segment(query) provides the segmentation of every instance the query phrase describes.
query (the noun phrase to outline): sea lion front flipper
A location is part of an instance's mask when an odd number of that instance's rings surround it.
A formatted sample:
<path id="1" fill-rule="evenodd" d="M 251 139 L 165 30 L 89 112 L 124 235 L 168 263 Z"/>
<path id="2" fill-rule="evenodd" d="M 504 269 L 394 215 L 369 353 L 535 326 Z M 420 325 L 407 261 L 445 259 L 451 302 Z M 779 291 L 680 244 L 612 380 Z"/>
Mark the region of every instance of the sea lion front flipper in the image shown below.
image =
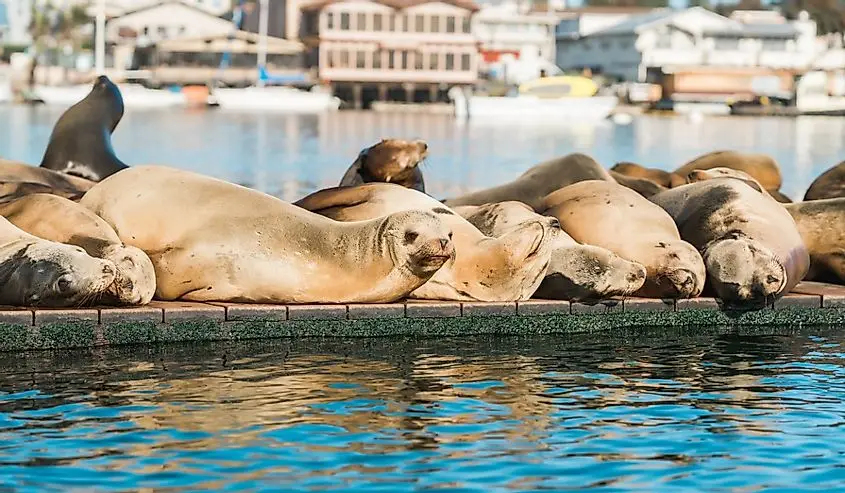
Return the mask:
<path id="1" fill-rule="evenodd" d="M 311 212 L 318 213 L 325 210 L 337 207 L 351 207 L 365 203 L 369 200 L 371 195 L 370 188 L 366 185 L 360 185 L 349 187 L 333 187 L 317 191 L 295 202 L 295 205 Z"/>

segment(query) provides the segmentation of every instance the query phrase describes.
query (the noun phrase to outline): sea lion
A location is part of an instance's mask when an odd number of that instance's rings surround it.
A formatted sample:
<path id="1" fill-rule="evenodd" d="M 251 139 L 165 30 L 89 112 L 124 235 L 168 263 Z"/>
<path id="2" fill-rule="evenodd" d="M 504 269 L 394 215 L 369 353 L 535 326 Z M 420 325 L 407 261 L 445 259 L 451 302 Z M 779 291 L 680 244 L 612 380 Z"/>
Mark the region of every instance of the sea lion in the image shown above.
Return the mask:
<path id="1" fill-rule="evenodd" d="M 81 191 L 71 192 L 53 188 L 44 184 L 25 182 L 11 182 L 9 183 L 0 183 L 0 204 L 9 202 L 27 195 L 38 193 L 54 194 L 77 202 L 85 193 Z"/>
<path id="2" fill-rule="evenodd" d="M 93 186 L 95 182 L 44 168 L 32 166 L 27 164 L 8 160 L 0 159 L 0 184 L 8 186 L 5 192 L 10 193 L 25 194 L 32 190 L 47 191 L 47 187 L 53 193 L 64 196 L 74 196 L 81 195 Z M 44 185 L 40 189 L 34 185 Z M 16 186 L 10 184 L 29 184 Z"/>
<path id="3" fill-rule="evenodd" d="M 711 287 L 726 306 L 740 308 L 759 308 L 772 302 L 791 290 L 807 273 L 810 261 L 808 253 L 793 219 L 783 206 L 748 182 L 732 177 L 721 177 L 684 185 L 653 196 L 650 200 L 667 211 L 677 224 L 682 238 L 694 245 L 702 253 Z"/>
<path id="4" fill-rule="evenodd" d="M 614 181 L 609 173 L 591 157 L 580 153 L 575 153 L 547 161 L 534 166 L 525 172 L 513 181 L 502 185 L 474 192 L 455 198 L 444 200 L 443 203 L 451 207 L 465 205 L 481 205 L 509 201 L 519 201 L 528 205 L 537 212 L 543 212 L 543 198 L 550 193 L 570 184 L 586 180 L 603 180 Z"/>
<path id="5" fill-rule="evenodd" d="M 342 223 L 314 214 L 264 193 L 193 172 L 160 166 L 147 165 L 130 168 L 110 176 L 90 189 L 80 202 L 111 225 L 123 243 L 139 248 L 149 255 L 155 269 L 157 299 L 174 300 L 282 303 L 378 303 L 398 300 L 423 284 L 455 255 L 449 228 L 434 214 L 416 211 L 396 213 L 368 221 Z M 174 211 L 190 211 L 175 215 Z"/>
<path id="6" fill-rule="evenodd" d="M 655 168 L 648 168 L 632 162 L 618 162 L 609 171 L 635 178 L 646 179 L 666 188 L 672 188 L 687 183 L 684 177 L 675 173 Z"/>
<path id="7" fill-rule="evenodd" d="M 644 197 L 647 198 L 657 193 L 667 190 L 668 188 L 647 179 L 636 177 L 627 176 L 611 170 L 609 173 L 616 182 L 625 187 L 635 191 Z"/>
<path id="8" fill-rule="evenodd" d="M 663 210 L 632 190 L 611 182 L 592 180 L 574 184 L 554 192 L 545 198 L 546 214 L 557 217 L 563 229 L 578 242 L 603 247 L 630 261 L 637 262 L 646 267 L 647 273 L 645 283 L 634 295 L 655 298 L 687 298 L 699 296 L 704 286 L 706 275 L 702 258 L 696 249 L 682 239 L 672 218 Z"/>
<path id="9" fill-rule="evenodd" d="M 810 265 L 808 273 L 803 278 L 807 280 L 845 284 L 845 230 L 842 226 L 845 222 L 845 197 L 814 200 L 783 205 L 793 219 L 810 256 Z"/>
<path id="10" fill-rule="evenodd" d="M 83 206 L 77 203 L 59 196 L 41 193 L 37 193 L 24 196 L 6 204 L 0 204 L 0 214 L 15 226 L 28 233 L 46 240 L 82 247 L 90 256 L 111 261 L 115 267 L 114 281 L 106 291 L 102 300 L 106 304 L 139 305 L 150 303 L 156 288 L 154 268 L 151 261 L 147 255 L 139 249 L 122 243 L 113 229 L 105 221 Z"/>
<path id="11" fill-rule="evenodd" d="M 18 228 L 4 218 L 0 217 L 0 280 L 0 305 L 51 307 L 63 307 L 80 306 L 96 302 L 114 281 L 115 267 L 110 261 L 91 257 L 80 247 L 45 240 L 29 234 Z"/>
<path id="12" fill-rule="evenodd" d="M 742 171 L 755 178 L 766 190 L 779 190 L 782 184 L 782 177 L 778 165 L 774 159 L 765 154 L 745 153 L 733 151 L 715 151 L 700 156 L 678 168 L 673 173 L 685 177 L 694 170 L 704 170 L 717 167 L 724 167 Z"/>
<path id="13" fill-rule="evenodd" d="M 771 197 L 781 203 L 792 203 L 789 197 L 777 190 L 766 190 L 758 180 L 743 171 L 730 168 L 720 167 L 703 170 L 693 170 L 687 177 L 688 183 L 693 183 L 716 178 L 732 177 L 743 181 L 756 190 Z"/>
<path id="14" fill-rule="evenodd" d="M 845 160 L 822 173 L 811 183 L 804 196 L 804 201 L 845 197 Z"/>
<path id="15" fill-rule="evenodd" d="M 99 76 L 87 96 L 69 108 L 61 115 L 53 129 L 46 150 L 39 167 L 50 169 L 96 182 L 127 167 L 115 154 L 111 142 L 111 136 L 122 117 L 124 112 L 123 100 L 119 90 L 106 76 Z"/>
<path id="16" fill-rule="evenodd" d="M 486 204 L 482 206 L 459 206 L 453 209 L 488 237 L 500 237 L 531 221 L 541 220 L 549 222 L 553 236 L 553 248 L 550 262 L 543 280 L 533 297 L 549 299 L 563 299 L 575 301 L 589 301 L 628 295 L 641 288 L 646 276 L 646 270 L 642 265 L 622 258 L 606 249 L 590 245 L 578 244 L 561 227 L 556 217 L 539 215 L 522 202 L 511 201 L 494 204 Z"/>
<path id="17" fill-rule="evenodd" d="M 355 161 L 344 174 L 339 186 L 343 187 L 354 186 L 372 182 L 393 183 L 422 192 L 426 192 L 423 176 L 419 166 L 428 154 L 427 144 L 421 140 L 410 141 L 398 139 L 383 139 L 376 144 L 362 150 Z"/>
<path id="18" fill-rule="evenodd" d="M 426 283 L 411 294 L 411 298 L 471 301 L 513 301 L 529 299 L 542 281 L 550 260 L 552 243 L 551 224 L 547 221 L 530 221 L 497 238 L 487 237 L 464 219 L 435 199 L 422 193 L 393 184 L 370 183 L 354 187 L 341 187 L 322 190 L 303 198 L 295 204 L 308 210 L 341 221 L 358 221 L 406 210 L 420 210 L 434 212 L 453 230 L 456 253 L 455 260 L 447 264 Z"/>

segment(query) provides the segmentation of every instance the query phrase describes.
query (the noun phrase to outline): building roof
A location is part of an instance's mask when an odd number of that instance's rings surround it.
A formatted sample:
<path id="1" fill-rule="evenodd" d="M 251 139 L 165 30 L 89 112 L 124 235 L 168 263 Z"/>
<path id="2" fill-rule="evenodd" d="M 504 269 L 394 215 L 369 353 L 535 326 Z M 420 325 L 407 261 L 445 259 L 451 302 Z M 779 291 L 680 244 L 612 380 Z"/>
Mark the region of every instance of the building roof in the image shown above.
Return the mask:
<path id="1" fill-rule="evenodd" d="M 479 6 L 472 0 L 371 0 L 398 10 L 404 9 L 428 3 L 440 2 L 448 4 L 474 12 L 479 10 Z M 321 10 L 325 7 L 332 4 L 343 2 L 349 0 L 321 0 L 301 6 L 301 10 L 306 11 Z"/>
<path id="2" fill-rule="evenodd" d="M 674 16 L 682 12 L 682 10 L 668 9 L 652 9 L 650 12 L 632 16 L 620 22 L 606 28 L 598 30 L 590 35 L 607 35 L 630 34 L 639 32 L 643 27 L 653 24 L 662 23 L 669 20 Z"/>
<path id="3" fill-rule="evenodd" d="M 126 10 L 115 16 L 112 20 L 117 19 L 140 12 L 154 9 L 165 5 L 176 4 L 197 12 L 209 17 L 225 20 L 223 17 L 216 15 L 193 4 L 180 0 L 162 0 L 151 3 L 148 3 L 131 10 Z"/>
<path id="4" fill-rule="evenodd" d="M 570 8 L 558 10 L 553 10 L 552 12 L 559 15 L 562 14 L 570 14 L 574 15 L 585 14 L 640 14 L 649 12 L 655 10 L 654 7 L 636 6 L 589 6 L 587 7 Z M 542 12 L 548 11 L 542 7 L 535 7 L 531 10 Z"/>
<path id="5" fill-rule="evenodd" d="M 732 28 L 717 30 L 705 30 L 703 34 L 714 36 L 733 36 L 755 38 L 784 38 L 791 39 L 800 33 L 794 25 L 788 23 L 782 24 L 765 24 L 751 23 L 749 24 L 741 24 Z"/>
<path id="6" fill-rule="evenodd" d="M 177 52 L 221 52 L 228 51 L 232 53 L 257 53 L 258 42 L 260 37 L 255 33 L 239 30 L 227 35 L 207 35 L 198 37 L 180 38 L 174 38 L 160 41 L 155 45 L 160 51 Z M 303 50 L 303 46 L 300 42 L 274 37 L 267 36 L 266 41 L 267 54 L 297 54 Z"/>

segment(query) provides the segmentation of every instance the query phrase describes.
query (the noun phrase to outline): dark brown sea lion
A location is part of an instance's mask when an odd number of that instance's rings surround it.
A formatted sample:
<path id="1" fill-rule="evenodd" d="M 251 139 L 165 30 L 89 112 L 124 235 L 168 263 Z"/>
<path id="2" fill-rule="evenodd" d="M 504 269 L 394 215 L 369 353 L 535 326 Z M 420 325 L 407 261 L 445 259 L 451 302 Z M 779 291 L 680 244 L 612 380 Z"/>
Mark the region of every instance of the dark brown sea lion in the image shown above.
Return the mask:
<path id="1" fill-rule="evenodd" d="M 815 200 L 783 205 L 794 220 L 809 253 L 810 259 L 810 269 L 804 279 L 809 280 L 845 284 L 845 227 L 845 197 Z"/>
<path id="2" fill-rule="evenodd" d="M 95 182 L 128 167 L 115 155 L 111 142 L 111 135 L 122 118 L 124 111 L 123 99 L 118 88 L 105 76 L 99 76 L 86 97 L 66 110 L 60 117 L 54 127 L 41 163 L 41 167 L 84 178 Z"/>
<path id="3" fill-rule="evenodd" d="M 809 187 L 804 196 L 804 201 L 845 197 L 845 160 L 824 172 L 815 179 Z"/>
<path id="4" fill-rule="evenodd" d="M 686 183 L 685 177 L 672 172 L 667 171 L 654 168 L 648 168 L 632 162 L 619 162 L 612 167 L 610 171 L 635 178 L 640 178 L 649 180 L 665 188 L 671 188 L 682 185 Z"/>
<path id="5" fill-rule="evenodd" d="M 732 151 L 715 151 L 700 156 L 685 164 L 674 171 L 675 174 L 685 177 L 694 170 L 704 170 L 719 167 L 729 168 L 742 171 L 753 177 L 767 190 L 779 190 L 782 184 L 782 177 L 777 163 L 773 158 L 765 154 L 747 153 Z"/>
<path id="6" fill-rule="evenodd" d="M 428 154 L 427 144 L 423 140 L 410 141 L 398 139 L 383 139 L 376 144 L 362 150 L 355 161 L 344 174 L 339 186 L 343 187 L 354 186 L 374 182 L 393 183 L 422 192 L 426 192 L 423 176 L 419 166 Z"/>

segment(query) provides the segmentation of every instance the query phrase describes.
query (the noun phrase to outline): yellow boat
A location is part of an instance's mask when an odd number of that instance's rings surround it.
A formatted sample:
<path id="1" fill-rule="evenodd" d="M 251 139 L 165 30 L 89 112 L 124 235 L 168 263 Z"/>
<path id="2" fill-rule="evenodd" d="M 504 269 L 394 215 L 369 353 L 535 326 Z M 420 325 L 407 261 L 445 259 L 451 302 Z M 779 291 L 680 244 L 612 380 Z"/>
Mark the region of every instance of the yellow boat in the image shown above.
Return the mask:
<path id="1" fill-rule="evenodd" d="M 560 76 L 545 77 L 524 83 L 517 88 L 520 95 L 528 95 L 543 98 L 578 97 L 593 97 L 598 91 L 598 85 L 589 78 L 581 76 L 569 76 L 564 75 Z"/>

